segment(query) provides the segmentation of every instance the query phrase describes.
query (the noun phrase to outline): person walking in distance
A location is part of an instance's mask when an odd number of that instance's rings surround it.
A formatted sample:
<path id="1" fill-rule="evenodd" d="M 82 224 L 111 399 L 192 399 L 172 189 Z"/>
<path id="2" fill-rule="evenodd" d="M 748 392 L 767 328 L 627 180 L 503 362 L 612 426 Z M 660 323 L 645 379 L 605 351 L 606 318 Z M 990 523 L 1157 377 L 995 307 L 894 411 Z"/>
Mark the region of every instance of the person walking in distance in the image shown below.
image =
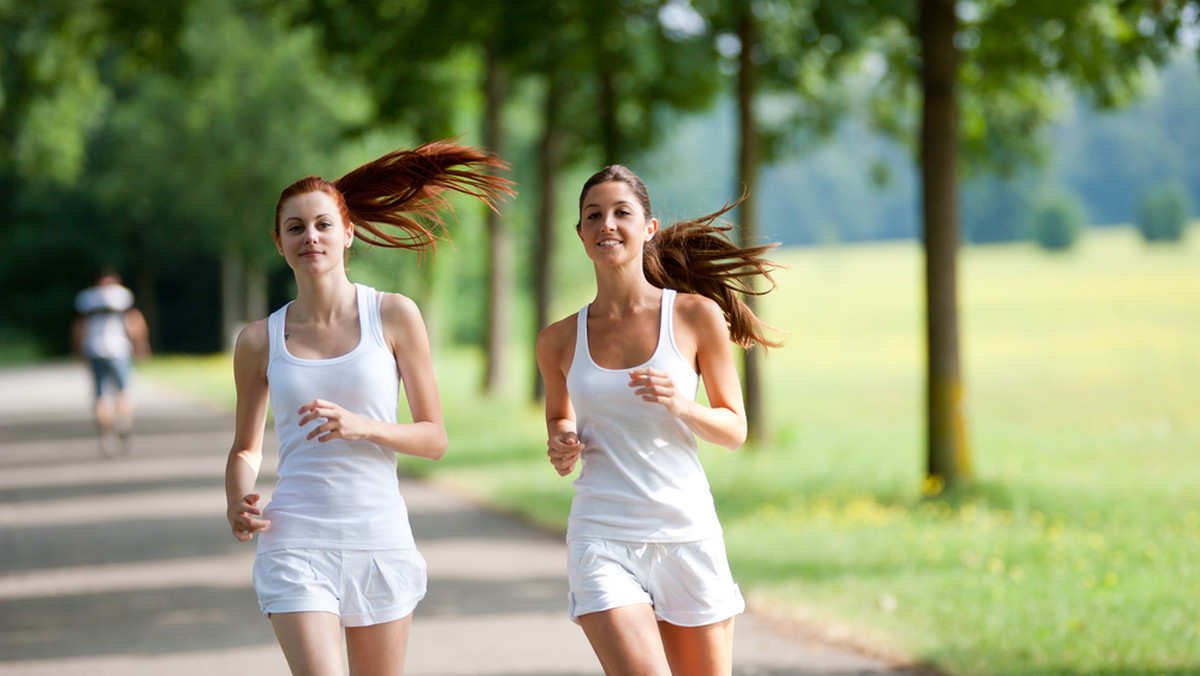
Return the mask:
<path id="1" fill-rule="evenodd" d="M 396 473 L 395 453 L 438 460 L 448 446 L 425 326 L 416 303 L 401 294 L 381 292 L 348 279 L 345 257 L 355 238 L 380 246 L 423 251 L 434 245 L 447 191 L 473 196 L 493 206 L 500 197 L 513 194 L 508 181 L 486 173 L 505 164 L 480 150 L 444 140 L 386 154 L 331 182 L 311 175 L 283 189 L 277 204 L 273 234 L 275 246 L 295 274 L 296 299 L 242 330 L 235 344 L 234 368 L 237 396 L 235 436 L 226 467 L 227 520 L 237 541 L 259 540 L 252 576 L 261 609 L 270 621 L 293 674 L 342 674 L 342 632 L 352 676 L 403 674 L 412 612 L 426 592 L 426 564 L 416 548 Z M 278 482 L 268 506 L 253 489 L 262 460 L 263 433 L 269 404 L 279 441 Z M 413 421 L 397 422 L 397 405 L 401 383 Z"/>
<path id="2" fill-rule="evenodd" d="M 643 182 L 627 168 L 614 164 L 593 175 L 582 187 L 576 231 L 594 267 L 597 295 L 577 313 L 549 326 L 537 338 L 537 361 L 545 381 L 549 460 L 563 477 L 581 463 L 568 524 L 569 614 L 585 632 L 606 674 L 731 674 L 734 617 L 744 610 L 744 601 L 729 569 L 721 529 L 709 485 L 697 455 L 696 437 L 733 450 L 745 441 L 747 425 L 730 340 L 743 346 L 779 344 L 765 338 L 765 326 L 742 301 L 741 294 L 756 293 L 746 280 L 759 274 L 769 279 L 774 264 L 762 257 L 773 245 L 739 248 L 725 236 L 729 227 L 717 221 L 737 203 L 704 217 L 660 229 Z M 707 406 L 695 401 L 701 379 L 709 402 Z"/>
<path id="3" fill-rule="evenodd" d="M 122 284 L 120 276 L 114 269 L 104 268 L 98 275 L 94 284 L 78 293 L 75 299 L 76 317 L 72 326 L 72 342 L 74 351 L 88 366 L 92 377 L 94 415 L 102 453 L 109 458 L 119 451 L 129 453 L 135 404 L 132 393 L 133 362 L 150 357 L 149 331 L 144 316 L 134 305 L 134 294 Z"/>

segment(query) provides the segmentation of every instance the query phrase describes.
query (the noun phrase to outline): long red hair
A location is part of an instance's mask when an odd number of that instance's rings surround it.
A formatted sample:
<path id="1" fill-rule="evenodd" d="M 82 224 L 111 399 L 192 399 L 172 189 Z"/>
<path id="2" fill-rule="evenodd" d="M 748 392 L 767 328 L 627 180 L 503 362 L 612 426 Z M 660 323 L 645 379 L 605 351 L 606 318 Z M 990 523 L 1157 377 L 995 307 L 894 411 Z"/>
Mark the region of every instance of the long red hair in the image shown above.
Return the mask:
<path id="1" fill-rule="evenodd" d="M 446 190 L 478 198 L 494 210 L 499 199 L 516 194 L 511 181 L 491 174 L 492 170 L 507 169 L 508 164 L 478 148 L 460 145 L 451 140 L 441 140 L 427 143 L 412 149 L 398 149 L 363 165 L 332 182 L 312 175 L 292 183 L 282 191 L 276 208 L 274 229 L 278 232 L 283 205 L 290 197 L 311 192 L 323 192 L 333 199 L 344 222 L 352 224 L 356 237 L 372 245 L 421 251 L 433 248 L 437 240 L 445 238 L 445 226 L 440 213 L 450 209 Z"/>

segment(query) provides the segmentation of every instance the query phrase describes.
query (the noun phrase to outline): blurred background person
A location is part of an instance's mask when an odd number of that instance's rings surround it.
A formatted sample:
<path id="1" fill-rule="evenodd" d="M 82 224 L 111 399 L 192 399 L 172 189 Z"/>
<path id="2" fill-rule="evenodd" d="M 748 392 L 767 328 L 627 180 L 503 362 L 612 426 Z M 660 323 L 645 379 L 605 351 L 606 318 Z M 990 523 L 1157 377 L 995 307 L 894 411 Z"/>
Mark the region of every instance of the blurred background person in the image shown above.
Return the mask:
<path id="1" fill-rule="evenodd" d="M 146 359 L 150 354 L 149 333 L 145 317 L 134 305 L 134 294 L 122 284 L 119 274 L 110 267 L 101 270 L 93 285 L 77 294 L 75 301 L 77 316 L 73 323 L 72 342 L 74 351 L 89 367 L 93 382 L 94 412 L 102 453 L 108 456 L 129 451 L 133 425 L 134 403 L 131 390 L 134 359 Z"/>

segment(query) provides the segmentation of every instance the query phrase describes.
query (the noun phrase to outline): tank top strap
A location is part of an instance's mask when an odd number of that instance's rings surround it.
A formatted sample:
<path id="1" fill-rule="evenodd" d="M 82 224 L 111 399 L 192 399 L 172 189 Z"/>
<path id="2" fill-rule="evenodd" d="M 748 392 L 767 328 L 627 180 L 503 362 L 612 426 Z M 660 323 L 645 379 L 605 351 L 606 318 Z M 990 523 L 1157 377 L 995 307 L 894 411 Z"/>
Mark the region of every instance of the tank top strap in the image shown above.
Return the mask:
<path id="1" fill-rule="evenodd" d="M 586 356 L 590 362 L 590 354 L 588 345 L 587 326 L 587 320 L 590 304 L 590 302 L 582 307 L 577 316 L 577 335 L 573 363 L 579 359 L 581 355 Z"/>
<path id="2" fill-rule="evenodd" d="M 285 331 L 286 313 L 292 301 L 290 301 L 268 316 L 268 354 L 269 362 L 274 362 L 281 358 L 282 354 Z"/>
<path id="3" fill-rule="evenodd" d="M 663 289 L 661 304 L 660 327 L 658 342 L 656 352 L 669 348 L 675 353 L 675 346 L 673 326 L 673 307 L 676 295 L 676 291 L 672 289 Z"/>
<path id="4" fill-rule="evenodd" d="M 360 320 L 360 330 L 364 333 L 361 340 L 365 341 L 369 335 L 371 340 L 375 345 L 386 348 L 387 344 L 384 335 L 380 308 L 383 295 L 371 287 L 356 282 L 358 308 Z"/>

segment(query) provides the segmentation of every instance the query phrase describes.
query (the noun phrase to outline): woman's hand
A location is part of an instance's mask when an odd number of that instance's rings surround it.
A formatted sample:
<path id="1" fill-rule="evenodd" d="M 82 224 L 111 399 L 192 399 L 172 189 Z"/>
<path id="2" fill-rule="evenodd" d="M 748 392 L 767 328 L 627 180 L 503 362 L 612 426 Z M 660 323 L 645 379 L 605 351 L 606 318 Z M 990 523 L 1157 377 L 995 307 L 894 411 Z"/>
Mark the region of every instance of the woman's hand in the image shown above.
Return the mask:
<path id="1" fill-rule="evenodd" d="M 323 418 L 327 421 L 312 429 L 306 436 L 306 440 L 316 439 L 320 442 L 326 442 L 333 439 L 360 440 L 368 436 L 371 421 L 356 415 L 336 404 L 318 398 L 299 408 L 298 413 L 302 416 L 298 424 L 302 427 L 319 418 Z"/>
<path id="2" fill-rule="evenodd" d="M 261 516 L 261 509 L 256 506 L 261 494 L 248 494 L 237 503 L 230 505 L 227 510 L 227 519 L 230 524 L 234 537 L 241 542 L 249 541 L 255 533 L 268 530 L 271 522 L 257 517 Z"/>
<path id="3" fill-rule="evenodd" d="M 693 402 L 680 395 L 669 375 L 662 371 L 651 368 L 640 368 L 629 371 L 630 378 L 629 387 L 636 388 L 635 393 L 645 401 L 663 405 L 673 417 L 682 418 L 689 405 Z"/>
<path id="4" fill-rule="evenodd" d="M 560 476 L 566 476 L 572 472 L 585 446 L 579 439 L 576 432 L 565 432 L 551 437 L 548 441 L 548 455 L 552 464 Z"/>

